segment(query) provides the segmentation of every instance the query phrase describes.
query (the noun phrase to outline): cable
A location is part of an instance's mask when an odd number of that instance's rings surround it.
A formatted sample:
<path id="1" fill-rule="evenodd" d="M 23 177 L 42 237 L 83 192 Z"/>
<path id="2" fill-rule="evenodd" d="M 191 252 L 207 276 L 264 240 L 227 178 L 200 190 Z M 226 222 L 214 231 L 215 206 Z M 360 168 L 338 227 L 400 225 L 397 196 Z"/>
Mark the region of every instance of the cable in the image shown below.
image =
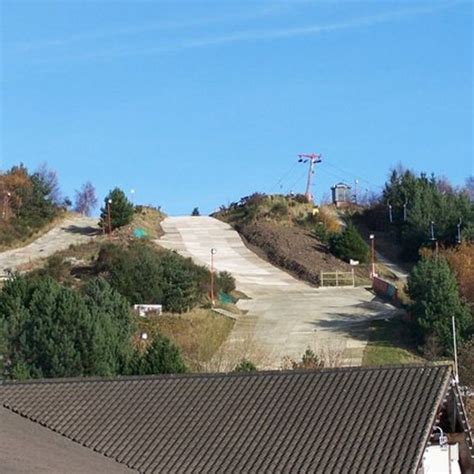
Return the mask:
<path id="1" fill-rule="evenodd" d="M 271 187 L 269 192 L 270 194 L 280 185 L 281 185 L 284 180 L 288 178 L 291 173 L 293 172 L 296 167 L 298 163 L 299 162 L 295 162 L 287 172 L 277 181 L 275 185 Z"/>

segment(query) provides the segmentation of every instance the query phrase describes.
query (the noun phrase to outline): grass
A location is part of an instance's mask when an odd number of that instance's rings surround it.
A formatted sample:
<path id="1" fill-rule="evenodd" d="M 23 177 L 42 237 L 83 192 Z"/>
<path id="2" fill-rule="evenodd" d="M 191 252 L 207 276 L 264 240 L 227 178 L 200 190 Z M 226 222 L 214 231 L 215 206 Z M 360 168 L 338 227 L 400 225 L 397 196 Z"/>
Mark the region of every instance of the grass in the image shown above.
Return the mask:
<path id="1" fill-rule="evenodd" d="M 187 365 L 191 371 L 197 372 L 202 370 L 205 363 L 210 361 L 229 335 L 234 325 L 234 321 L 207 309 L 199 308 L 180 315 L 165 313 L 163 315 L 148 319 L 140 318 L 139 323 L 140 329 L 148 332 L 152 339 L 154 334 L 159 331 L 163 335 L 167 337 L 178 346 Z"/>
<path id="2" fill-rule="evenodd" d="M 376 320 L 371 323 L 369 329 L 369 341 L 364 351 L 362 365 L 367 366 L 397 364 L 420 363 L 425 360 L 416 353 L 416 342 L 410 332 L 406 322 L 404 322 L 400 317 L 387 320 Z"/>

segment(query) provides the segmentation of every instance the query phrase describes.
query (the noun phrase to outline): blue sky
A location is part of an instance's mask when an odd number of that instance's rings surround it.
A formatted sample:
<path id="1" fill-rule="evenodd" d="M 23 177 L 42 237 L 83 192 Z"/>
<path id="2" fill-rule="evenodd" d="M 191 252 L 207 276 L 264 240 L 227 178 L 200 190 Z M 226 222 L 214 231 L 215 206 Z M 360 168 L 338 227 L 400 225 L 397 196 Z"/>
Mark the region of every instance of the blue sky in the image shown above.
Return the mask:
<path id="1" fill-rule="evenodd" d="M 400 162 L 409 167 L 447 176 L 457 185 L 473 172 L 472 79 L 472 28 L 473 6 L 472 1 L 298 1 L 115 1 L 73 0 L 51 1 L 1 0 L 1 129 L 0 168 L 5 169 L 21 161 L 33 170 L 43 161 L 58 171 L 65 194 L 72 196 L 84 181 L 92 180 L 101 198 L 114 186 L 136 190 L 135 201 L 160 206 L 171 214 L 190 213 L 195 205 L 205 213 L 255 191 L 272 192 L 304 191 L 305 169 L 296 163 L 298 153 L 317 152 L 324 156 L 315 174 L 315 196 L 320 200 L 334 182 L 360 180 L 359 189 L 379 190 L 392 166 Z"/>

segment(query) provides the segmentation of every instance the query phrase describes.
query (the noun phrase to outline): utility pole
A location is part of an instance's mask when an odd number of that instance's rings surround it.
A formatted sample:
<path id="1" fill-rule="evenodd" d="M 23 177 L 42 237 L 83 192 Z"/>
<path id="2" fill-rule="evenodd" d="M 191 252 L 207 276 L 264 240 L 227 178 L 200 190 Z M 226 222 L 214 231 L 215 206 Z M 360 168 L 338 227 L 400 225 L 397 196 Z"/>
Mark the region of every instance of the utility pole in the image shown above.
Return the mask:
<path id="1" fill-rule="evenodd" d="M 309 163 L 307 182 L 306 190 L 305 195 L 308 201 L 309 202 L 313 202 L 313 196 L 311 191 L 312 189 L 312 179 L 314 172 L 314 167 L 316 163 L 320 163 L 322 161 L 321 154 L 311 153 L 313 154 L 298 154 L 299 159 L 298 162 L 303 163 Z"/>

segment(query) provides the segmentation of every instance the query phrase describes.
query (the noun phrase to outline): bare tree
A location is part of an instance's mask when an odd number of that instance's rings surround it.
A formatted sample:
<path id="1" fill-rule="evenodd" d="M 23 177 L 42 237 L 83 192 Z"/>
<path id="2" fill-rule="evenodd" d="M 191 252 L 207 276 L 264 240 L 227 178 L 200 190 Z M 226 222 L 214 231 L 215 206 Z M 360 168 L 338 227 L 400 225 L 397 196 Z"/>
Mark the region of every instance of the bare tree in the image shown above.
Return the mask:
<path id="1" fill-rule="evenodd" d="M 75 191 L 75 202 L 74 209 L 75 211 L 84 215 L 90 215 L 92 211 L 96 208 L 98 202 L 95 189 L 91 182 L 88 181 L 82 185 L 81 189 Z"/>
<path id="2" fill-rule="evenodd" d="M 39 167 L 35 173 L 47 187 L 49 197 L 54 204 L 58 206 L 62 204 L 62 194 L 60 188 L 57 172 L 49 168 L 46 162 L 43 162 Z"/>
<path id="3" fill-rule="evenodd" d="M 474 202 L 474 175 L 470 176 L 466 179 L 466 181 L 465 188 L 472 202 L 473 200 Z"/>

